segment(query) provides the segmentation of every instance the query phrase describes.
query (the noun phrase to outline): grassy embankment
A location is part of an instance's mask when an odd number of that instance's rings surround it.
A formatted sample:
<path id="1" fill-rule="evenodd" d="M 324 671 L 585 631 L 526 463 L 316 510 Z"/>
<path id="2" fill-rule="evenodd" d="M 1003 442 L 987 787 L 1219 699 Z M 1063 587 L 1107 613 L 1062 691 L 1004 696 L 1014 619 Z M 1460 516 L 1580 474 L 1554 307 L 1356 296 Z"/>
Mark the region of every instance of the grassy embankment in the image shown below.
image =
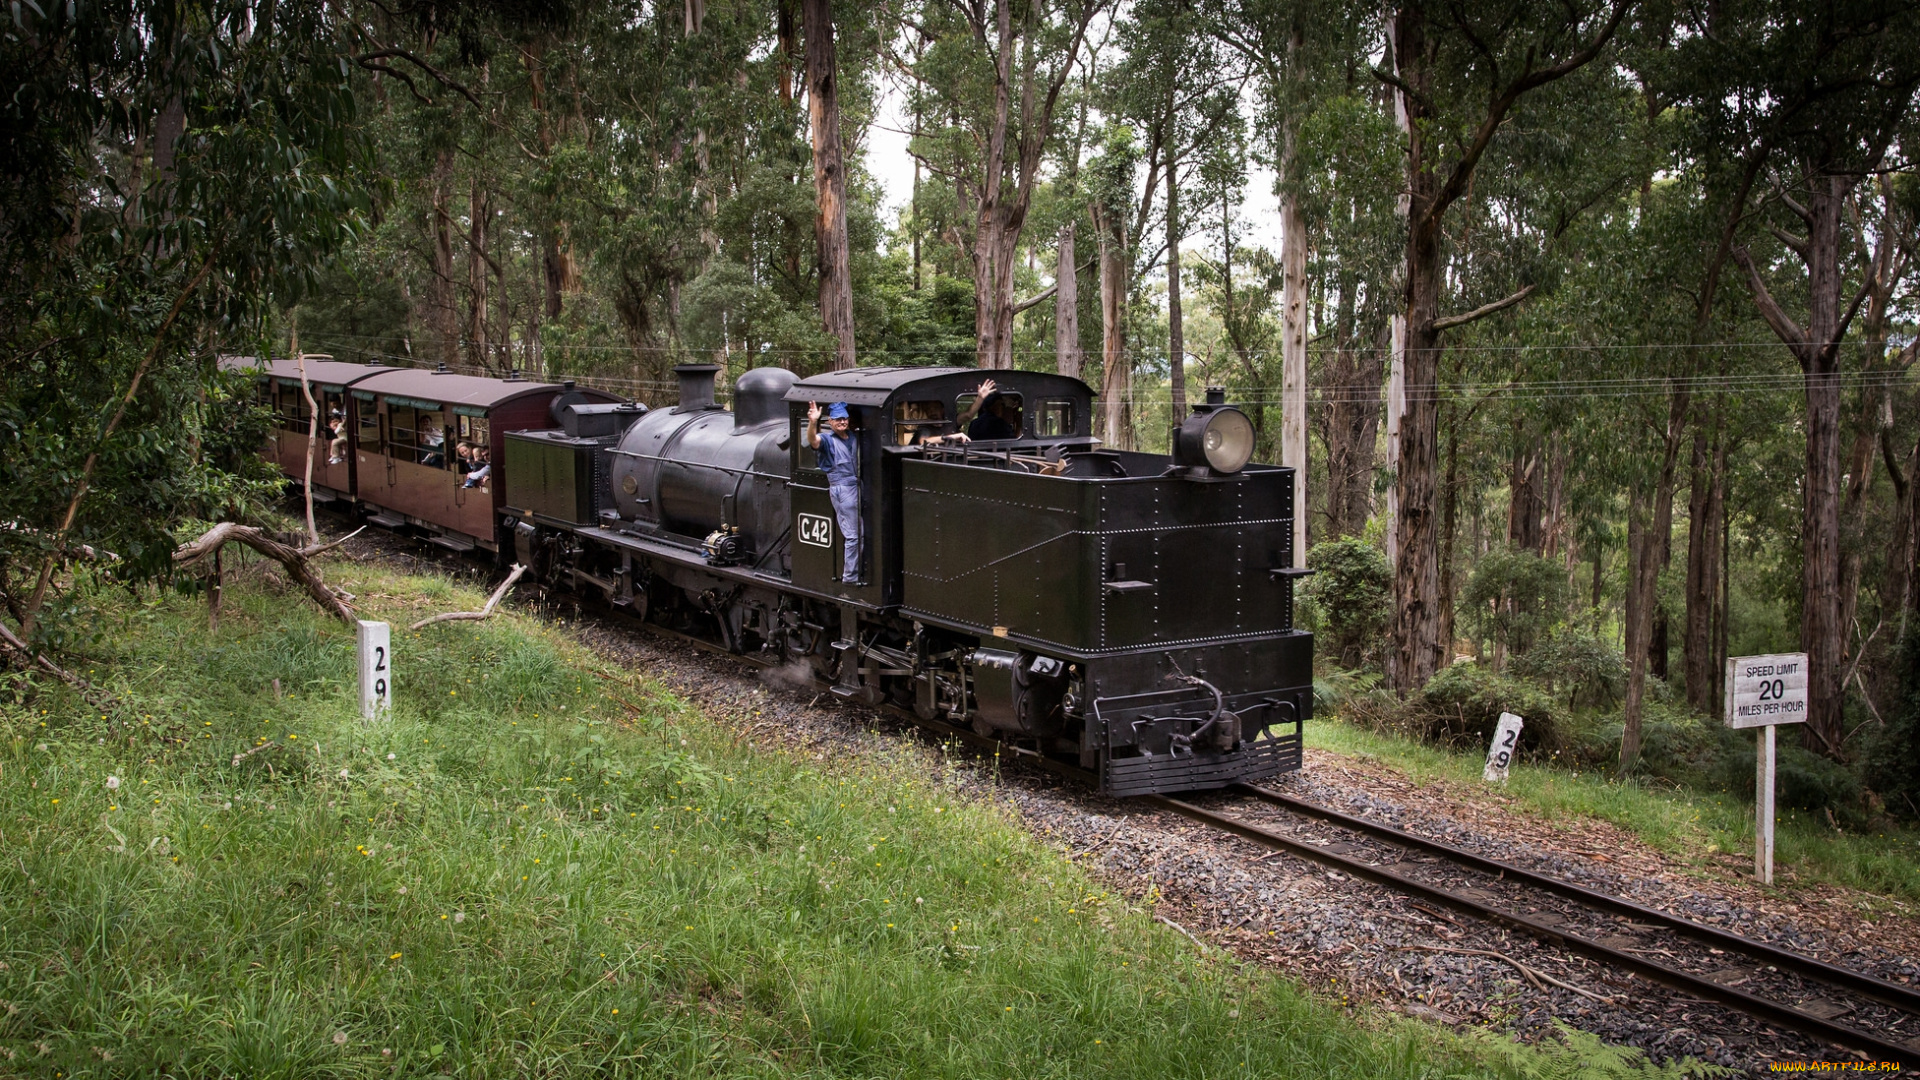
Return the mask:
<path id="1" fill-rule="evenodd" d="M 511 615 L 408 634 L 399 629 L 426 610 L 476 608 L 478 596 L 440 580 L 335 564 L 368 616 L 395 622 L 398 705 L 392 721 L 367 727 L 354 715 L 351 636 L 292 596 L 257 585 L 230 587 L 222 629 L 210 635 L 198 598 L 100 596 L 107 637 L 86 670 L 132 711 L 105 717 L 58 691 L 0 705 L 0 827 L 7 864 L 0 890 L 0 1075 L 89 1076 L 706 1076 L 1432 1076 L 1521 1069 L 1510 1050 L 1401 1023 L 1365 1025 L 1283 981 L 1199 951 L 986 808 L 955 801 L 923 775 L 875 761 L 817 763 L 747 749 L 638 675 L 607 670 L 552 631 Z"/>
<path id="2" fill-rule="evenodd" d="M 1718 852 L 1736 852 L 1750 860 L 1754 841 L 1754 807 L 1745 799 L 1576 771 L 1556 766 L 1516 764 L 1502 793 L 1526 809 L 1551 821 L 1576 816 L 1605 820 L 1628 830 L 1660 851 L 1688 859 L 1700 859 Z M 1920 900 L 1920 837 L 1908 831 L 1864 833 L 1838 831 L 1816 815 L 1783 809 L 1776 818 L 1775 869 L 1791 871 L 1791 880 L 1775 875 L 1780 888 L 1826 882 L 1911 902 Z M 1480 787 L 1485 755 L 1450 751 L 1409 739 L 1387 735 L 1327 718 L 1308 725 L 1308 745 L 1339 753 L 1372 756 L 1404 771 L 1417 780 L 1437 779 Z"/>

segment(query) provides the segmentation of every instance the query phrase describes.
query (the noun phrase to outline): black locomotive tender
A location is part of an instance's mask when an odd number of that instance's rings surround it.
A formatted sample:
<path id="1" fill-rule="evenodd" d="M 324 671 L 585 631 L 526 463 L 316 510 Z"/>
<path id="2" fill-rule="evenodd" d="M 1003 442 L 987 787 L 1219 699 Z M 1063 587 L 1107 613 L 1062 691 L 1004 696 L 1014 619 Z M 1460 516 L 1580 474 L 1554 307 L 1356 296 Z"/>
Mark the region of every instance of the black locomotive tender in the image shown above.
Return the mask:
<path id="1" fill-rule="evenodd" d="M 1172 457 L 1102 449 L 1091 433 L 1093 393 L 1078 379 L 1021 371 L 994 372 L 1016 439 L 929 446 L 925 438 L 954 431 L 983 374 L 960 368 L 855 368 L 802 380 L 780 368 L 755 368 L 737 380 L 732 413 L 715 402 L 713 365 L 682 365 L 678 406 L 658 409 L 557 396 L 551 407 L 558 428 L 505 434 L 499 543 L 548 583 L 594 590 L 639 617 L 717 635 L 727 648 L 805 663 L 842 698 L 911 706 L 922 719 L 954 723 L 1080 761 L 1113 796 L 1200 789 L 1264 778 L 1300 767 L 1302 725 L 1311 712 L 1311 637 L 1293 626 L 1292 470 L 1250 463 L 1252 425 L 1214 390 L 1181 426 Z M 825 478 L 806 439 L 808 403 L 846 403 L 856 439 L 867 559 L 860 581 L 839 581 L 841 551 Z"/>

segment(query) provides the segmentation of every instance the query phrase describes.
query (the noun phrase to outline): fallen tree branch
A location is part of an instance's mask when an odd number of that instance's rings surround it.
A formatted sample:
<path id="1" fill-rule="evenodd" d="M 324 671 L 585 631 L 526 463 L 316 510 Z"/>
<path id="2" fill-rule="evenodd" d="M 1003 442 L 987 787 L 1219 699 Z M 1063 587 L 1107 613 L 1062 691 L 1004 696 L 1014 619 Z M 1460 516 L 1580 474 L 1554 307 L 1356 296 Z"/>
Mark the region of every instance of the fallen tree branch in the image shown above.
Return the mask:
<path id="1" fill-rule="evenodd" d="M 62 668 L 44 655 L 36 652 L 3 623 L 0 623 L 0 649 L 19 657 L 30 667 L 37 668 L 53 676 L 69 686 L 91 705 L 103 711 L 110 711 L 116 704 L 112 697 L 85 679 Z"/>
<path id="2" fill-rule="evenodd" d="M 481 610 L 443 613 L 420 620 L 409 627 L 409 631 L 416 631 L 433 624 L 452 621 L 477 621 L 491 618 L 496 606 L 506 593 L 526 571 L 525 565 L 515 564 L 510 574 L 490 596 Z"/>
<path id="3" fill-rule="evenodd" d="M 281 743 L 269 741 L 242 752 L 234 754 L 229 766 L 237 766 L 243 761 L 258 753 L 279 747 Z"/>
<path id="4" fill-rule="evenodd" d="M 322 544 L 308 546 L 300 549 L 301 554 L 307 558 L 311 558 L 344 544 L 366 530 L 367 526 L 363 526 L 351 533 L 336 540 Z"/>
<path id="5" fill-rule="evenodd" d="M 326 584 L 317 570 L 309 564 L 310 553 L 316 553 L 332 545 L 316 545 L 311 548 L 296 548 L 272 539 L 259 528 L 221 521 L 200 537 L 176 549 L 172 558 L 177 567 L 188 567 L 210 556 L 228 542 L 239 542 L 280 563 L 290 576 L 299 582 L 321 608 L 351 626 L 357 620 L 345 599 Z"/>
<path id="6" fill-rule="evenodd" d="M 1545 982 L 1604 1004 L 1614 1005 L 1619 1003 L 1617 999 L 1597 994 L 1532 968 L 1503 953 L 1493 950 L 1441 947 L 1410 944 L 1397 946 L 1402 949 L 1436 953 L 1481 956 L 1496 959 L 1514 967 L 1537 989 L 1545 990 L 1540 984 Z"/>
<path id="7" fill-rule="evenodd" d="M 1154 919 L 1176 930 L 1204 951 L 1209 947 L 1207 943 L 1198 938 L 1181 925 L 1163 916 L 1155 914 Z"/>

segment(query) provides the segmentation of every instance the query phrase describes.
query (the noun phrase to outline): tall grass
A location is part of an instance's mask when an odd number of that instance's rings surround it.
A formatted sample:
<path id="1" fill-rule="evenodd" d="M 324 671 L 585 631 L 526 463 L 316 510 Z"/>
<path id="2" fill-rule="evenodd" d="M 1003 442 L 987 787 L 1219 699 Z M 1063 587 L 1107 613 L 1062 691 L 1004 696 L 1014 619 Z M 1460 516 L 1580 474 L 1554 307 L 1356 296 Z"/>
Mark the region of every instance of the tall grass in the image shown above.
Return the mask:
<path id="1" fill-rule="evenodd" d="M 1041 1077 L 1430 1076 L 1514 1069 L 1505 1058 L 1409 1024 L 1363 1024 L 1290 984 L 1198 951 L 985 807 L 957 800 L 919 771 L 878 761 L 814 763 L 746 749 L 642 677 L 598 667 L 552 633 L 511 616 L 396 635 L 393 719 L 369 726 L 355 715 L 350 637 L 287 596 L 235 586 L 218 635 L 188 597 L 113 601 L 111 643 L 85 667 L 130 708 L 105 717 L 57 690 L 15 684 L 0 717 L 0 1071 L 64 1077 L 155 1076 L 334 1077 L 386 1076 Z M 343 575 L 379 616 L 404 626 L 422 582 L 356 567 Z M 477 606 L 462 592 L 430 606 Z"/>

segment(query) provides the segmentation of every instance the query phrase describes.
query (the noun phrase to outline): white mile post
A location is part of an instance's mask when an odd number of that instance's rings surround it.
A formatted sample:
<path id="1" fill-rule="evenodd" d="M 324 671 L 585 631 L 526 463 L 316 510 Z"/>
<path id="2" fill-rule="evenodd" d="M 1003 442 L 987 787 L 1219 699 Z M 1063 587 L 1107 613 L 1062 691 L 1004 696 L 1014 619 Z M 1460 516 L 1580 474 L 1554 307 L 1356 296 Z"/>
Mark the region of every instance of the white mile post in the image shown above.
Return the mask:
<path id="1" fill-rule="evenodd" d="M 1733 729 L 1759 728 L 1756 734 L 1756 806 L 1755 875 L 1762 883 L 1771 884 L 1773 874 L 1774 816 L 1777 743 L 1775 729 L 1776 725 L 1805 722 L 1808 704 L 1808 659 L 1805 653 L 1728 658 L 1725 683 L 1726 723 Z"/>
<path id="2" fill-rule="evenodd" d="M 359 684 L 361 711 L 364 719 L 370 720 L 382 718 L 390 708 L 392 688 L 392 662 L 390 642 L 390 627 L 388 623 L 359 620 L 357 626 L 357 646 L 359 666 Z"/>
<path id="3" fill-rule="evenodd" d="M 1490 747 L 1482 779 L 1489 783 L 1507 782 L 1510 766 L 1524 722 L 1520 716 L 1504 711 L 1500 716 Z"/>

